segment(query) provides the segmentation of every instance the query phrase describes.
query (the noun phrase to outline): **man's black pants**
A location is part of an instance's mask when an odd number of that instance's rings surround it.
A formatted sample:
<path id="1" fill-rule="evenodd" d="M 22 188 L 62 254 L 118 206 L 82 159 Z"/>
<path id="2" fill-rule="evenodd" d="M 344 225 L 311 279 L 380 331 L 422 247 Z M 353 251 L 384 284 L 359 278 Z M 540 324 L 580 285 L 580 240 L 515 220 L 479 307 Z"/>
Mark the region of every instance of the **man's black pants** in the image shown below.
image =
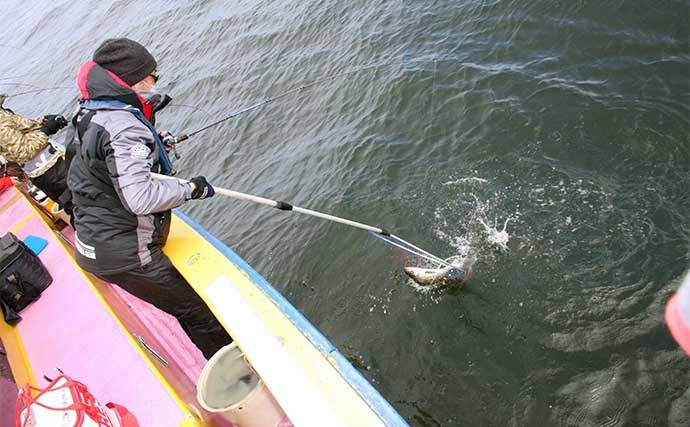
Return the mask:
<path id="1" fill-rule="evenodd" d="M 232 338 L 227 333 L 201 298 L 175 268 L 165 254 L 159 250 L 152 250 L 152 262 L 143 267 L 139 267 L 123 273 L 108 275 L 100 275 L 101 278 L 118 286 L 137 297 L 176 317 L 183 329 L 192 341 L 202 352 L 204 356 L 208 359 L 222 347 L 232 342 Z"/>

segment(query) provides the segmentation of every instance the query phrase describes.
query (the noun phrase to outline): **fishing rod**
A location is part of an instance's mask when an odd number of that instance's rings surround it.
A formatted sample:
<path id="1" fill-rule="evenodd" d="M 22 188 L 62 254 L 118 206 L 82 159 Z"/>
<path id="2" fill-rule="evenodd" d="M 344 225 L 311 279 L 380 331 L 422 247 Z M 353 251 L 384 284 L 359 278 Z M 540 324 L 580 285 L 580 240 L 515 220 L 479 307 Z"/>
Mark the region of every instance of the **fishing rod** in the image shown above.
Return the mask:
<path id="1" fill-rule="evenodd" d="M 199 107 L 193 105 L 185 104 L 174 103 L 170 103 L 167 108 L 174 107 L 179 107 L 192 109 L 196 111 L 199 111 L 207 115 L 211 116 L 212 114 L 209 112 Z"/>
<path id="2" fill-rule="evenodd" d="M 199 133 L 223 123 L 240 115 L 264 106 L 295 93 L 299 92 L 317 85 L 340 77 L 374 68 L 378 68 L 389 65 L 397 61 L 389 61 L 376 63 L 339 73 L 335 73 L 291 89 L 287 91 L 264 100 L 234 112 L 223 118 L 209 124 L 189 133 L 186 133 L 178 137 L 174 137 L 169 145 L 175 145 L 182 142 Z"/>
<path id="3" fill-rule="evenodd" d="M 274 200 L 214 186 L 215 193 L 231 198 L 235 199 L 264 205 L 285 211 L 292 211 L 361 229 L 371 232 L 384 237 L 384 239 L 395 246 L 414 254 L 420 257 L 447 267 L 451 265 L 448 262 L 408 242 L 384 229 L 328 214 L 308 209 L 293 205 L 287 202 Z M 189 181 L 175 177 L 153 173 L 150 173 L 152 177 L 158 179 L 177 180 L 184 183 L 189 183 Z"/>
<path id="4" fill-rule="evenodd" d="M 23 95 L 45 91 L 60 89 L 75 89 L 71 86 L 55 86 L 57 87 L 41 88 L 27 91 L 18 93 L 5 95 L 6 98 L 14 97 Z"/>
<path id="5" fill-rule="evenodd" d="M 17 76 L 5 77 L 0 77 L 0 80 L 11 80 L 20 79 L 32 76 L 38 75 L 42 75 L 54 72 L 51 70 L 47 71 L 41 72 L 35 72 Z"/>
<path id="6" fill-rule="evenodd" d="M 4 44 L 0 44 L 0 47 L 12 48 L 15 49 L 25 52 L 28 52 L 25 49 L 10 45 Z"/>
<path id="7" fill-rule="evenodd" d="M 31 84 L 21 83 L 16 83 L 12 82 L 8 83 L 0 82 L 0 85 L 9 86 L 21 86 L 28 87 L 39 88 L 39 86 Z"/>

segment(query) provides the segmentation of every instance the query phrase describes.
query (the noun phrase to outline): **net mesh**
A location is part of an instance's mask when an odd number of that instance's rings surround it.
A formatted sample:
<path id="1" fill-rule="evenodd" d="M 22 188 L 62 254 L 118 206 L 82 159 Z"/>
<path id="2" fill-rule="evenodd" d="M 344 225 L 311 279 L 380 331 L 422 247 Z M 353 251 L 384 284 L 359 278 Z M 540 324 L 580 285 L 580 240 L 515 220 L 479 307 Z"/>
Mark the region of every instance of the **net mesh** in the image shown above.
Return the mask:
<path id="1" fill-rule="evenodd" d="M 444 260 L 409 243 L 393 235 L 384 235 L 372 232 L 370 234 L 386 244 L 396 262 L 402 267 L 417 267 L 433 269 L 439 268 L 448 265 L 452 260 Z"/>

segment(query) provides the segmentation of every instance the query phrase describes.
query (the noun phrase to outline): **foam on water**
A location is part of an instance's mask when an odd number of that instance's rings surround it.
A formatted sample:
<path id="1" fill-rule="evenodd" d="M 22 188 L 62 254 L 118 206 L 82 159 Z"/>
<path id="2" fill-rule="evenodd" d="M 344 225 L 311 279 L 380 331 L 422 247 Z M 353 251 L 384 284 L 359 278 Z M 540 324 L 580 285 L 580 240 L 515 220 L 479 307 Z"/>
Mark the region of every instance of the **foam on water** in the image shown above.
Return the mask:
<path id="1" fill-rule="evenodd" d="M 507 230 L 508 222 L 520 216 L 519 211 L 510 213 L 500 229 L 496 224 L 497 220 L 495 218 L 493 227 L 489 225 L 488 217 L 490 213 L 497 211 L 496 205 L 500 204 L 502 194 L 498 193 L 482 202 L 475 192 L 481 194 L 482 192 L 475 190 L 476 186 L 491 183 L 488 179 L 475 176 L 456 178 L 452 177 L 443 185 L 454 186 L 453 192 L 462 195 L 460 200 L 450 200 L 447 205 L 442 205 L 436 209 L 434 215 L 437 222 L 435 233 L 438 237 L 455 247 L 458 255 L 464 257 L 473 250 L 479 252 L 485 249 L 485 243 L 502 251 L 507 251 L 510 236 Z M 455 216 L 461 211 L 462 222 L 460 227 L 447 221 L 449 217 Z M 462 234 L 455 234 L 458 228 L 462 230 Z"/>
<path id="2" fill-rule="evenodd" d="M 510 236 L 506 230 L 510 218 L 506 219 L 502 229 L 500 231 L 496 225 L 496 219 L 492 228 L 481 218 L 477 219 L 484 228 L 487 235 L 487 239 L 490 243 L 494 245 L 499 249 L 505 251 L 509 251 L 507 244 L 509 240 Z"/>
<path id="3" fill-rule="evenodd" d="M 461 183 L 470 182 L 472 181 L 480 183 L 487 183 L 488 181 L 489 180 L 483 178 L 477 177 L 464 177 L 466 178 L 462 178 L 455 180 L 451 180 L 443 183 L 443 185 L 451 185 Z"/>

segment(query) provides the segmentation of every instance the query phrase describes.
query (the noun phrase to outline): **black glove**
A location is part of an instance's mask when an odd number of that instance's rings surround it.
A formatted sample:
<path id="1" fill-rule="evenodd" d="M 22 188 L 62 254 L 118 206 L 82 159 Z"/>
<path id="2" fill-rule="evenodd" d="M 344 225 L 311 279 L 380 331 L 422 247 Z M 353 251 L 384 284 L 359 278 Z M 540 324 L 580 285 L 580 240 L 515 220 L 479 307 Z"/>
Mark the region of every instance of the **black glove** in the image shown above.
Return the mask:
<path id="1" fill-rule="evenodd" d="M 191 194 L 191 199 L 202 199 L 209 198 L 214 196 L 215 192 L 214 188 L 209 184 L 204 176 L 199 176 L 191 179 L 190 181 L 194 184 L 195 188 Z"/>
<path id="2" fill-rule="evenodd" d="M 48 136 L 52 135 L 58 132 L 61 128 L 65 127 L 68 123 L 66 119 L 61 115 L 45 115 L 43 125 L 41 130 Z"/>

